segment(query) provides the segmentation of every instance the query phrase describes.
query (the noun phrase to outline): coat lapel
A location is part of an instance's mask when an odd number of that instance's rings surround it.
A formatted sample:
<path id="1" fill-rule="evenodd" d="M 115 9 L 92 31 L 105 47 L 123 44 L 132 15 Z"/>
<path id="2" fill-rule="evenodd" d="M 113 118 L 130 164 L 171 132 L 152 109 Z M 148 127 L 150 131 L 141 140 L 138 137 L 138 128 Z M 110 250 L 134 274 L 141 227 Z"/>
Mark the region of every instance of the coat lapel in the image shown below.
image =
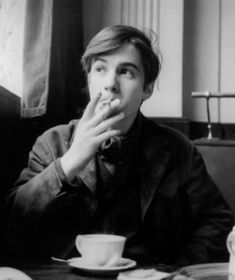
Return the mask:
<path id="1" fill-rule="evenodd" d="M 170 156 L 169 152 L 167 151 L 165 147 L 168 141 L 165 137 L 161 135 L 157 135 L 157 136 L 148 141 L 143 144 L 143 157 L 141 169 L 142 177 L 140 189 L 141 203 L 141 217 L 143 221 L 147 211 L 158 189 L 160 181 L 167 166 Z"/>
<path id="2" fill-rule="evenodd" d="M 97 176 L 96 171 L 96 167 L 95 158 L 93 158 L 82 171 L 78 175 L 83 182 L 89 189 L 93 194 L 96 192 Z"/>

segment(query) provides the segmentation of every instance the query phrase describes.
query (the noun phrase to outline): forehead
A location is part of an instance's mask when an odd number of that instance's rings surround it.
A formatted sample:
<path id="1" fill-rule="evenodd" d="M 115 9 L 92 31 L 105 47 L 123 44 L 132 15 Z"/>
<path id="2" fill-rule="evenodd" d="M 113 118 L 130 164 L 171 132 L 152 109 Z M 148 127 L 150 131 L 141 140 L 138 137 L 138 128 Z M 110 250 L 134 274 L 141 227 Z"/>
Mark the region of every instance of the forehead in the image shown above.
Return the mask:
<path id="1" fill-rule="evenodd" d="M 97 56 L 93 62 L 98 60 L 101 59 L 108 63 L 119 64 L 127 64 L 125 63 L 131 64 L 135 64 L 141 71 L 143 68 L 142 61 L 140 51 L 133 45 L 129 43 L 125 43 L 118 48 L 114 50 L 104 54 L 97 55 Z"/>

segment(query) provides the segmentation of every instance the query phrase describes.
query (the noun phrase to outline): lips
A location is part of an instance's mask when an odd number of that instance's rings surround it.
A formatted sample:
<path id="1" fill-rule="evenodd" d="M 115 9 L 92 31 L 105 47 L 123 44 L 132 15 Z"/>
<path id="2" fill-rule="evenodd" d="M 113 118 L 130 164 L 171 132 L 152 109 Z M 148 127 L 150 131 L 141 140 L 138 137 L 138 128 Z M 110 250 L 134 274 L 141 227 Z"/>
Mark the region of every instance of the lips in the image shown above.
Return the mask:
<path id="1" fill-rule="evenodd" d="M 105 100 L 101 100 L 100 103 L 103 109 L 105 106 L 109 106 L 110 108 L 112 100 L 110 99 L 103 99 Z"/>
<path id="2" fill-rule="evenodd" d="M 107 106 L 109 106 L 110 109 L 111 105 L 111 99 L 103 99 L 105 100 L 100 100 L 100 101 L 97 105 L 95 109 L 95 114 L 102 110 Z"/>

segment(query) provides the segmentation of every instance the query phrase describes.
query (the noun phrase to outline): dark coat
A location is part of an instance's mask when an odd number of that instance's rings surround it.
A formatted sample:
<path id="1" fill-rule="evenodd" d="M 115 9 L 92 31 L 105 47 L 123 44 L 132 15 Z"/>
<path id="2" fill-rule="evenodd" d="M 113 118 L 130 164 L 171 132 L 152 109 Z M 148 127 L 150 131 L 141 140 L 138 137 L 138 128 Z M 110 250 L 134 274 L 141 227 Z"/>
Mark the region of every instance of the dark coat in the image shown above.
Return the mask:
<path id="1" fill-rule="evenodd" d="M 143 128 L 140 141 L 139 159 L 135 166 L 139 179 L 142 231 L 148 245 L 152 259 L 159 263 L 175 264 L 179 266 L 196 263 L 225 261 L 227 256 L 225 244 L 226 237 L 232 226 L 232 214 L 220 192 L 208 174 L 201 156 L 190 140 L 175 130 L 153 123 L 143 116 Z M 11 195 L 9 200 L 13 221 L 17 229 L 27 242 L 28 251 L 24 248 L 25 253 L 31 257 L 35 252 L 39 256 L 49 256 L 54 255 L 64 257 L 73 247 L 75 235 L 83 231 L 87 220 L 95 211 L 92 194 L 96 184 L 96 173 L 95 161 L 91 161 L 79 177 L 71 184 L 67 183 L 60 165 L 60 157 L 69 149 L 77 121 L 72 121 L 67 125 L 63 125 L 50 129 L 38 138 L 30 154 L 28 166 L 21 174 L 16 188 Z"/>

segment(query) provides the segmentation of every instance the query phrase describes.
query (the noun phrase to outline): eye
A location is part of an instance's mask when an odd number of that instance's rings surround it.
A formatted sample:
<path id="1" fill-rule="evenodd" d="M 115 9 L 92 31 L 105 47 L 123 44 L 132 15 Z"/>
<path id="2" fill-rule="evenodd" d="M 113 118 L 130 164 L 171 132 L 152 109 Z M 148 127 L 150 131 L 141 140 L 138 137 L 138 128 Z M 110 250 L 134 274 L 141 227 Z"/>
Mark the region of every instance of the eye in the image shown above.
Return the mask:
<path id="1" fill-rule="evenodd" d="M 127 68 L 124 68 L 120 69 L 120 75 L 123 75 L 128 78 L 132 78 L 134 75 L 133 71 L 131 69 Z"/>
<path id="2" fill-rule="evenodd" d="M 105 70 L 105 67 L 102 65 L 99 65 L 95 66 L 94 70 L 97 72 L 101 72 Z"/>
<path id="3" fill-rule="evenodd" d="M 107 66 L 106 65 L 103 61 L 97 60 L 92 64 L 91 71 L 94 73 L 104 73 L 102 72 L 106 71 Z"/>

